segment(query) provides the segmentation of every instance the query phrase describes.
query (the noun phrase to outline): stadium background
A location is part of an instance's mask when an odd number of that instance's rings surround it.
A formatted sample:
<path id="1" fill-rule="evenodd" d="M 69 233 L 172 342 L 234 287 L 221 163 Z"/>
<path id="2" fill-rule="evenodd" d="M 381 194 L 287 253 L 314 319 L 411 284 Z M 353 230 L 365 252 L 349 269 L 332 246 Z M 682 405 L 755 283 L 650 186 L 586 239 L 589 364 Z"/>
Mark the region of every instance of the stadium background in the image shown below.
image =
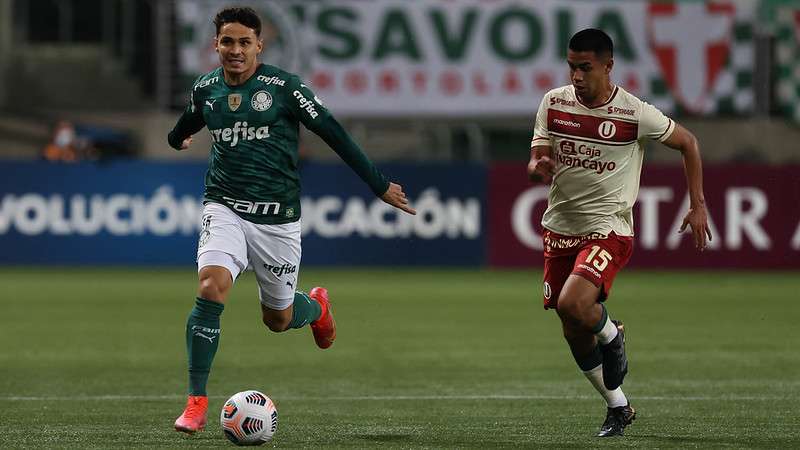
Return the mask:
<path id="1" fill-rule="evenodd" d="M 420 214 L 412 219 L 388 210 L 314 134 L 303 134 L 303 283 L 326 282 L 348 296 L 339 302 L 341 321 L 363 337 L 345 350 L 332 373 L 354 374 L 361 354 L 381 360 L 384 369 L 365 368 L 362 387 L 333 383 L 340 402 L 370 395 L 413 399 L 388 417 L 379 404 L 347 410 L 346 421 L 407 420 L 410 413 L 436 422 L 437 412 L 508 397 L 515 406 L 499 404 L 495 413 L 514 425 L 510 412 L 563 402 L 589 405 L 587 392 L 565 352 L 508 343 L 517 336 L 562 347 L 555 319 L 539 311 L 541 268 L 540 218 L 548 189 L 525 180 L 533 118 L 542 93 L 569 80 L 563 58 L 570 34 L 589 25 L 605 29 L 616 42 L 614 81 L 672 116 L 698 136 L 704 160 L 705 189 L 714 241 L 704 254 L 695 253 L 688 236 L 676 233 L 688 202 L 679 153 L 649 142 L 636 216 L 636 250 L 615 291 L 615 305 L 634 322 L 652 320 L 639 336 L 643 403 L 667 412 L 669 426 L 632 442 L 644 446 L 740 445 L 745 436 L 758 446 L 798 446 L 798 434 L 787 425 L 796 419 L 800 369 L 796 350 L 800 254 L 800 1 L 613 1 L 333 0 L 329 1 L 248 1 L 265 19 L 265 60 L 301 74 L 387 176 L 402 183 Z M 114 444 L 169 445 L 171 434 L 113 434 L 114 408 L 101 398 L 152 404 L 165 416 L 172 415 L 182 391 L 181 327 L 194 290 L 194 263 L 202 183 L 210 139 L 201 131 L 189 152 L 174 152 L 165 139 L 186 100 L 193 77 L 214 67 L 211 15 L 226 2 L 195 0 L 0 0 L 0 256 L 1 304 L 7 311 L 0 325 L 17 344 L 0 350 L 0 400 L 10 405 L 0 424 L 0 442 L 30 445 L 58 436 L 60 426 L 81 430 L 60 443 L 88 446 L 82 436 L 112 435 Z M 452 422 L 413 431 L 383 425 L 336 437 L 336 445 L 370 445 L 472 446 L 476 437 Z M 298 440 L 306 421 L 326 427 L 314 405 L 323 394 L 274 384 L 262 387 L 289 406 L 283 443 L 303 446 L 326 441 Z M 144 334 L 175 328 L 166 356 L 153 359 L 143 347 L 163 345 L 153 336 L 133 345 L 130 326 L 100 325 L 132 311 L 128 302 L 138 301 L 161 312 Z M 567 438 L 551 423 L 549 437 L 540 439 L 526 417 L 505 444 L 586 445 L 576 434 L 597 420 L 590 415 L 572 417 Z M 676 342 L 669 354 L 675 368 L 668 383 L 642 353 L 668 346 L 672 335 L 652 323 L 662 317 L 681 319 L 680 332 L 698 342 L 691 348 Z M 230 393 L 251 382 L 244 374 L 264 372 L 256 363 L 221 357 L 218 371 L 242 369 L 217 382 L 217 392 Z M 717 422 L 686 430 L 685 411 L 666 400 L 676 388 Z M 411 341 L 384 332 L 396 323 L 388 318 L 420 310 L 433 315 L 416 323 Z M 82 381 L 92 367 L 111 377 L 142 365 L 145 375 L 137 382 Z M 462 333 L 449 320 L 459 321 L 477 332 L 471 356 L 452 346 L 450 333 Z M 99 401 L 103 418 L 95 428 L 70 411 Z M 731 414 L 744 423 L 752 417 L 767 430 L 727 430 L 721 423 Z M 305 341 L 286 339 L 305 369 L 315 367 Z M 533 380 L 546 380 L 559 370 L 573 382 L 542 392 Z M 139 412 L 130 427 L 166 429 L 162 421 Z M 470 380 L 453 373 L 473 358 L 484 361 Z M 235 294 L 246 305 L 254 294 L 253 279 L 245 278 Z M 383 384 L 384 374 L 402 374 L 417 385 Z M 374 291 L 384 285 L 392 305 L 374 306 Z M 27 411 L 46 427 L 33 426 L 9 411 Z M 63 399 L 49 412 L 32 412 L 47 399 Z M 389 342 L 428 349 L 424 352 L 389 350 Z M 275 354 L 291 377 L 297 362 Z M 60 340 L 58 332 L 70 332 L 80 351 Z M 463 310 L 488 305 L 500 312 L 473 314 Z M 241 335 L 238 342 L 250 351 L 264 352 Z M 752 321 L 753 340 L 736 326 Z M 248 320 L 226 310 L 228 324 Z M 492 345 L 518 350 L 498 357 Z M 97 346 L 97 333 L 107 335 L 108 345 Z M 478 396 L 459 397 L 458 385 Z M 434 380 L 451 378 L 450 391 Z M 506 382 L 500 394 L 490 380 Z M 751 407 L 750 416 L 731 412 Z M 505 322 L 503 330 L 484 321 Z"/>

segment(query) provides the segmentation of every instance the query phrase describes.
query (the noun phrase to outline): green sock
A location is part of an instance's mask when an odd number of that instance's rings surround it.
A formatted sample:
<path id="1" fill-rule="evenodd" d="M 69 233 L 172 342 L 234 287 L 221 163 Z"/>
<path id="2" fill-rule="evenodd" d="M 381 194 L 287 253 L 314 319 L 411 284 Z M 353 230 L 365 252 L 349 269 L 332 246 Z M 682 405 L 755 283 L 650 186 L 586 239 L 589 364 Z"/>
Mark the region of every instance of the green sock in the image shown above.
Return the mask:
<path id="1" fill-rule="evenodd" d="M 220 330 L 220 316 L 224 308 L 223 304 L 206 300 L 198 297 L 196 303 L 189 316 L 186 327 L 186 339 L 188 356 L 190 395 L 206 395 L 206 386 L 211 366 L 219 344 Z"/>
<path id="2" fill-rule="evenodd" d="M 318 302 L 312 299 L 305 293 L 300 291 L 296 291 L 293 306 L 293 310 L 292 319 L 289 325 L 289 328 L 301 328 L 310 323 L 318 319 L 321 315 L 321 307 Z"/>

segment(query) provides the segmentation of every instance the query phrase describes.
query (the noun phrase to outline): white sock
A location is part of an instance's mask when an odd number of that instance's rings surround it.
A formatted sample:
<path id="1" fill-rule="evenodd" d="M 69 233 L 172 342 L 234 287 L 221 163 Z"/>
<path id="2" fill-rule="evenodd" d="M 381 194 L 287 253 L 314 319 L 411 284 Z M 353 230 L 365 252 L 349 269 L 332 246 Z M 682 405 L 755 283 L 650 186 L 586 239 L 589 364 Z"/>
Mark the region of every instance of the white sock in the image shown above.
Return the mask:
<path id="1" fill-rule="evenodd" d="M 618 332 L 617 326 L 611 321 L 610 317 L 606 315 L 606 321 L 601 330 L 595 334 L 600 344 L 606 345 L 613 340 L 617 336 Z"/>
<path id="2" fill-rule="evenodd" d="M 603 383 L 602 364 L 591 370 L 583 372 L 584 374 L 594 387 L 603 397 L 606 400 L 608 407 L 612 408 L 627 405 L 628 401 L 620 387 L 619 387 L 612 391 L 608 390 Z"/>

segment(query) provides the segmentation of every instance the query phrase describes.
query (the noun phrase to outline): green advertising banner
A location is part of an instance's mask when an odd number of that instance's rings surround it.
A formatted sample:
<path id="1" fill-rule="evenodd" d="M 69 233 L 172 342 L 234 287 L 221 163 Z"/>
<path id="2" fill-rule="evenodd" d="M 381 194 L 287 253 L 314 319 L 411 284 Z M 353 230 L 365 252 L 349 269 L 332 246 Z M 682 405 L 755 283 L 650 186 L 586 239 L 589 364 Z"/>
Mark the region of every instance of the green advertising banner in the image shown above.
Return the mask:
<path id="1" fill-rule="evenodd" d="M 754 61 L 753 31 L 757 2 L 746 0 L 706 2 L 605 1 L 421 0 L 282 2 L 266 1 L 235 2 L 255 7 L 265 21 L 263 61 L 302 74 L 315 91 L 337 114 L 358 116 L 437 115 L 466 116 L 509 115 L 531 115 L 546 91 L 569 82 L 565 57 L 568 40 L 573 33 L 588 26 L 606 30 L 615 42 L 614 82 L 667 112 L 685 111 L 696 114 L 747 113 L 754 109 L 752 78 Z M 213 14 L 228 2 L 197 0 L 179 0 L 178 19 L 184 39 L 180 48 L 180 67 L 185 76 L 194 76 L 212 69 L 219 63 L 213 49 Z"/>

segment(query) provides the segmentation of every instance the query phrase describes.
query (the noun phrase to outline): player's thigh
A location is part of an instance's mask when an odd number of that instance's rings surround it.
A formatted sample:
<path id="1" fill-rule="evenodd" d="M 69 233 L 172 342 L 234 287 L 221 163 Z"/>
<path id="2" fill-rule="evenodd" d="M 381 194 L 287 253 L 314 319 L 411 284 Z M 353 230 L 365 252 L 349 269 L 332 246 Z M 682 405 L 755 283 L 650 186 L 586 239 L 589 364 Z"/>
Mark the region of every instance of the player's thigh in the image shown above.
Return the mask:
<path id="1" fill-rule="evenodd" d="M 546 254 L 544 260 L 543 293 L 544 309 L 557 309 L 558 299 L 573 268 L 575 260 L 575 255 L 565 254 L 557 256 L 549 256 Z"/>
<path id="2" fill-rule="evenodd" d="M 214 266 L 223 267 L 229 271 L 232 282 L 248 266 L 248 255 L 246 238 L 241 219 L 235 213 L 225 206 L 212 202 L 204 204 L 202 218 L 202 227 L 198 243 L 197 257 L 198 273 L 202 272 L 204 267 Z"/>
<path id="3" fill-rule="evenodd" d="M 583 244 L 577 256 L 572 274 L 583 277 L 599 289 L 598 300 L 603 301 L 608 297 L 616 275 L 629 261 L 633 248 L 633 237 L 624 237 L 611 233 L 607 238 L 590 240 Z"/>
<path id="4" fill-rule="evenodd" d="M 542 235 L 544 254 L 544 262 L 543 297 L 545 309 L 556 309 L 559 297 L 568 278 L 573 269 L 575 258 L 579 250 L 578 240 L 574 237 L 561 235 L 545 228 Z"/>
<path id="5" fill-rule="evenodd" d="M 259 288 L 259 294 L 262 305 L 272 310 L 285 311 L 293 302 L 298 279 L 301 256 L 301 231 L 300 220 L 292 223 L 275 225 L 257 224 L 247 224 L 246 228 L 249 260 L 255 274 Z"/>

